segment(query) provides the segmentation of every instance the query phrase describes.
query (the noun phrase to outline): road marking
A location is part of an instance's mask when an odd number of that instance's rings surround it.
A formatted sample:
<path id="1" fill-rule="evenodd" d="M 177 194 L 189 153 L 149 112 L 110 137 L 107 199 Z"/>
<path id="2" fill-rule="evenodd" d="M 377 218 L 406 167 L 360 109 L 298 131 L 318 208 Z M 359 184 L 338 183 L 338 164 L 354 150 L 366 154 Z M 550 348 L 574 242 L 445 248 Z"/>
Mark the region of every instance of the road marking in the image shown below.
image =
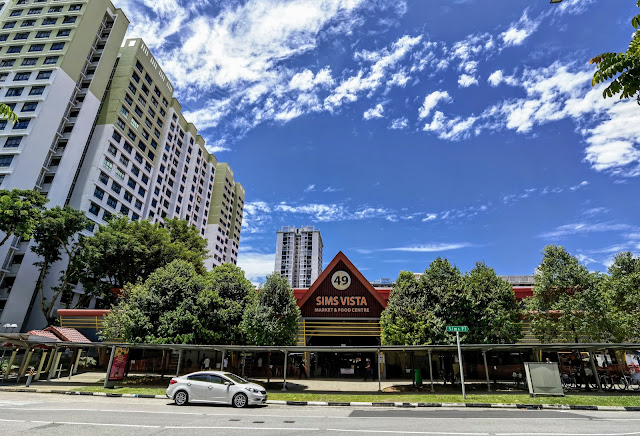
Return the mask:
<path id="1" fill-rule="evenodd" d="M 302 427 L 258 427 L 236 426 L 166 426 L 165 429 L 224 429 L 251 430 L 271 430 L 294 431 L 320 431 L 320 428 Z"/>
<path id="2" fill-rule="evenodd" d="M 0 422 L 26 422 L 25 420 L 21 420 L 7 419 L 0 419 Z"/>
<path id="3" fill-rule="evenodd" d="M 43 421 L 33 420 L 28 422 L 32 423 L 51 424 L 74 425 L 99 426 L 116 427 L 139 428 L 162 428 L 164 427 L 153 425 L 125 424 L 107 423 L 100 423 L 78 422 L 54 421 Z"/>
<path id="4" fill-rule="evenodd" d="M 611 433 L 548 433 L 496 433 L 496 436 L 619 436 L 640 435 L 640 432 Z"/>
<path id="5" fill-rule="evenodd" d="M 433 435 L 443 435 L 466 436 L 489 436 L 489 433 L 474 433 L 452 432 L 443 432 L 441 431 L 437 432 L 415 431 L 407 431 L 385 430 L 370 430 L 348 429 L 332 429 L 330 428 L 326 431 L 341 432 L 364 433 L 370 434 L 371 433 L 398 434 L 410 434 Z"/>

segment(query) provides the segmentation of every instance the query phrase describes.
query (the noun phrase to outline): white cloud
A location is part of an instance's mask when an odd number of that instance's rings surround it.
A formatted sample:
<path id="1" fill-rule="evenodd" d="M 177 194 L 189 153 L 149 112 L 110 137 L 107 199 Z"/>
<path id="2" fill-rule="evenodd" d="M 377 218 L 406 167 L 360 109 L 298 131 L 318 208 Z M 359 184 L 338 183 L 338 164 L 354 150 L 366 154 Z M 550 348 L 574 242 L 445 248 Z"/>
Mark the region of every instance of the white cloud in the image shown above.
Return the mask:
<path id="1" fill-rule="evenodd" d="M 382 118 L 383 116 L 384 109 L 382 105 L 383 104 L 377 104 L 375 107 L 371 108 L 364 112 L 363 117 L 365 120 L 369 120 L 375 118 Z"/>
<path id="2" fill-rule="evenodd" d="M 294 75 L 289 82 L 289 88 L 296 90 L 308 91 L 317 86 L 325 87 L 333 84 L 334 82 L 330 68 L 326 67 L 319 71 L 316 75 L 310 70 L 306 69 L 301 72 Z"/>
<path id="3" fill-rule="evenodd" d="M 504 79 L 504 76 L 502 70 L 497 70 L 488 77 L 488 81 L 491 85 L 495 87 L 502 83 Z"/>
<path id="4" fill-rule="evenodd" d="M 400 130 L 405 129 L 408 127 L 408 119 L 404 117 L 396 119 L 394 119 L 390 125 L 390 129 L 396 130 Z"/>
<path id="5" fill-rule="evenodd" d="M 443 102 L 448 103 L 452 102 L 452 99 L 447 91 L 438 90 L 433 92 L 425 97 L 422 107 L 419 110 L 419 118 L 422 119 L 427 117 L 433 109 L 437 106 L 439 102 Z"/>
<path id="6" fill-rule="evenodd" d="M 461 117 L 456 117 L 452 119 L 448 119 L 442 112 L 437 111 L 434 116 L 431 122 L 426 124 L 423 129 L 425 131 L 431 131 L 437 133 L 440 139 L 453 140 L 457 140 L 464 139 L 470 136 L 472 128 L 477 119 L 476 117 L 469 117 L 465 119 Z"/>
<path id="7" fill-rule="evenodd" d="M 426 222 L 431 221 L 437 219 L 437 214 L 433 213 L 429 213 L 426 217 L 422 219 L 422 222 Z"/>
<path id="8" fill-rule="evenodd" d="M 478 80 L 473 76 L 465 74 L 461 74 L 458 80 L 458 83 L 460 87 L 467 87 L 478 84 Z"/>
<path id="9" fill-rule="evenodd" d="M 599 232 L 626 231 L 633 230 L 634 228 L 626 224 L 610 223 L 594 223 L 578 222 L 559 226 L 554 230 L 540 234 L 539 237 L 544 238 L 556 238 L 576 234 Z"/>
<path id="10" fill-rule="evenodd" d="M 473 245 L 465 242 L 463 243 L 434 243 L 388 248 L 355 250 L 364 254 L 374 252 L 402 252 L 423 253 L 447 251 L 470 247 Z"/>
<path id="11" fill-rule="evenodd" d="M 275 264 L 275 253 L 270 253 L 266 254 L 249 251 L 244 251 L 241 244 L 239 251 L 238 258 L 238 266 L 245 271 L 245 277 L 251 281 L 255 285 L 262 283 L 264 283 L 266 276 L 274 272 Z"/>
<path id="12" fill-rule="evenodd" d="M 325 193 L 330 193 L 342 191 L 342 188 L 335 188 L 331 186 L 329 186 L 322 191 Z"/>
<path id="13" fill-rule="evenodd" d="M 304 190 L 304 192 L 310 192 L 315 190 L 315 184 L 311 184 L 307 186 Z"/>
<path id="14" fill-rule="evenodd" d="M 589 182 L 587 181 L 582 181 L 582 182 L 576 185 L 572 186 L 569 188 L 571 191 L 575 191 L 579 189 L 588 185 L 589 185 Z"/>
<path id="15" fill-rule="evenodd" d="M 527 15 L 527 12 L 525 11 L 518 22 L 511 25 L 508 30 L 500 34 L 500 36 L 505 46 L 513 46 L 520 45 L 530 36 L 536 31 L 540 22 L 539 19 L 534 20 L 530 20 Z"/>

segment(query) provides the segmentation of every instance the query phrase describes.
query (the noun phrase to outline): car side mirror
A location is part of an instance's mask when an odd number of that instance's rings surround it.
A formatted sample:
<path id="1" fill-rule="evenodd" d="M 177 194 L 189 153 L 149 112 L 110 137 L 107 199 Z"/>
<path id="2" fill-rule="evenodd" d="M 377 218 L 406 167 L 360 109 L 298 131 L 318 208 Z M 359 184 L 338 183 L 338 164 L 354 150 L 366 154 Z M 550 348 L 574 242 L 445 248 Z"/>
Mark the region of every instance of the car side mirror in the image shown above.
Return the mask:
<path id="1" fill-rule="evenodd" d="M 229 386 L 233 385 L 233 383 L 229 381 L 225 381 L 224 384 L 224 385 Z"/>

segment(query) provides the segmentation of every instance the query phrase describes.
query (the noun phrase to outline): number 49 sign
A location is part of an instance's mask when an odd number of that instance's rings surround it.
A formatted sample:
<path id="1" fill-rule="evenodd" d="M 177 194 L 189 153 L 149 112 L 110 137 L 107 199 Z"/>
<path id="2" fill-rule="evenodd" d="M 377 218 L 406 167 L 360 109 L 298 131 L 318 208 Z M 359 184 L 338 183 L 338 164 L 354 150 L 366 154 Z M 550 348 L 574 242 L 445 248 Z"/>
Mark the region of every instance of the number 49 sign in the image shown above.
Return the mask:
<path id="1" fill-rule="evenodd" d="M 348 273 L 344 271 L 337 271 L 332 275 L 332 279 L 331 279 L 333 287 L 338 290 L 345 290 L 349 287 L 351 283 L 351 279 Z"/>

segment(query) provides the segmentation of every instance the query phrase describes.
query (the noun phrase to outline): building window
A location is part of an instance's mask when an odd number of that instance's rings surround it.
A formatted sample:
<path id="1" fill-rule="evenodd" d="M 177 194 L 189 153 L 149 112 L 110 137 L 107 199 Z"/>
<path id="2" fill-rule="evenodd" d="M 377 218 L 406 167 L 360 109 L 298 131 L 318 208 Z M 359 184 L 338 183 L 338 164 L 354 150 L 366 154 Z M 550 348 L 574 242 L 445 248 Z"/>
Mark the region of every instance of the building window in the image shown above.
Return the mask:
<path id="1" fill-rule="evenodd" d="M 119 168 L 117 168 L 115 174 L 116 177 L 121 180 L 125 180 L 124 179 L 125 176 L 123 171 Z"/>
<path id="2" fill-rule="evenodd" d="M 111 186 L 111 190 L 116 193 L 119 194 L 121 191 L 121 185 L 120 185 L 114 181 L 113 181 Z"/>
<path id="3" fill-rule="evenodd" d="M 138 214 L 134 213 L 132 213 L 131 219 L 132 221 L 136 221 L 140 218 Z"/>
<path id="4" fill-rule="evenodd" d="M 136 182 L 130 177 L 129 176 L 128 182 L 128 186 L 134 189 L 136 188 Z"/>
<path id="5" fill-rule="evenodd" d="M 49 38 L 51 34 L 51 31 L 38 31 L 36 34 L 35 38 Z"/>
<path id="6" fill-rule="evenodd" d="M 126 126 L 125 122 L 120 118 L 119 117 L 116 121 L 116 124 L 120 129 L 125 130 Z"/>
<path id="7" fill-rule="evenodd" d="M 121 205 L 120 211 L 123 215 L 127 216 L 129 212 L 129 208 L 123 204 L 124 205 Z"/>
<path id="8" fill-rule="evenodd" d="M 56 36 L 59 37 L 65 37 L 70 36 L 71 30 L 72 29 L 62 29 L 58 31 Z"/>
<path id="9" fill-rule="evenodd" d="M 25 119 L 27 120 L 20 120 L 16 123 L 13 125 L 13 129 L 16 130 L 22 130 L 27 129 L 30 123 L 30 119 Z"/>
<path id="10" fill-rule="evenodd" d="M 42 25 L 55 25 L 57 21 L 57 18 L 46 18 L 42 20 Z"/>
<path id="11" fill-rule="evenodd" d="M 6 93 L 6 96 L 9 97 L 13 97 L 20 96 L 25 88 L 21 87 L 19 88 L 9 88 Z"/>
<path id="12" fill-rule="evenodd" d="M 146 193 L 146 191 L 141 187 L 139 187 L 138 192 L 139 195 L 144 198 L 144 197 Z"/>
<path id="13" fill-rule="evenodd" d="M 9 46 L 6 53 L 9 54 L 13 54 L 22 52 L 21 51 L 23 46 Z"/>
<path id="14" fill-rule="evenodd" d="M 95 197 L 101 200 L 103 199 L 105 192 L 104 190 L 98 187 L 95 187 L 94 193 L 94 197 Z"/>
<path id="15" fill-rule="evenodd" d="M 8 137 L 6 142 L 5 143 L 4 147 L 7 148 L 17 147 L 21 144 L 22 136 L 14 136 L 12 137 Z"/>
<path id="16" fill-rule="evenodd" d="M 124 200 L 125 200 L 130 203 L 133 199 L 133 195 L 128 191 L 125 191 L 124 196 Z"/>
<path id="17" fill-rule="evenodd" d="M 133 101 L 131 97 L 127 94 L 125 94 L 125 96 L 124 101 L 130 106 L 132 105 Z"/>
<path id="18" fill-rule="evenodd" d="M 107 152 L 108 151 L 111 155 L 116 156 L 117 152 L 117 151 L 116 147 L 113 144 L 109 144 Z"/>
<path id="19" fill-rule="evenodd" d="M 0 167 L 7 167 L 11 164 L 13 159 L 13 155 L 1 155 L 0 158 Z"/>
<path id="20" fill-rule="evenodd" d="M 76 22 L 77 18 L 78 17 L 72 16 L 66 16 L 64 19 L 62 24 L 71 24 Z"/>
<path id="21" fill-rule="evenodd" d="M 92 202 L 88 212 L 96 216 L 98 215 L 100 211 L 100 207 L 96 204 Z"/>
<path id="22" fill-rule="evenodd" d="M 31 75 L 30 71 L 25 73 L 16 73 L 16 75 L 14 77 L 13 81 L 24 81 L 29 80 L 29 79 Z"/>
<path id="23" fill-rule="evenodd" d="M 109 179 L 108 175 L 103 172 L 101 172 L 99 176 L 99 181 L 107 186 Z"/>
<path id="24" fill-rule="evenodd" d="M 11 67 L 14 65 L 15 61 L 15 59 L 7 59 L 0 61 L 0 68 L 4 68 Z"/>
<path id="25" fill-rule="evenodd" d="M 22 60 L 21 66 L 32 66 L 36 65 L 38 58 L 26 58 Z"/>
<path id="26" fill-rule="evenodd" d="M 52 71 L 48 70 L 46 71 L 40 71 L 37 76 L 36 79 L 39 80 L 45 80 L 50 78 L 52 74 Z"/>
<path id="27" fill-rule="evenodd" d="M 23 104 L 22 108 L 22 112 L 31 112 L 35 111 L 38 105 L 38 102 L 27 102 Z"/>
<path id="28" fill-rule="evenodd" d="M 69 10 L 71 12 L 80 11 L 82 7 L 82 5 L 80 4 L 70 5 Z"/>
<path id="29" fill-rule="evenodd" d="M 105 158 L 103 163 L 104 167 L 110 170 L 113 168 L 113 163 L 109 158 Z"/>
<path id="30" fill-rule="evenodd" d="M 50 57 L 46 57 L 44 63 L 42 64 L 47 65 L 56 64 L 58 61 L 59 57 L 57 56 L 52 56 Z"/>
<path id="31" fill-rule="evenodd" d="M 129 111 L 123 106 L 122 108 L 121 106 L 120 113 L 126 118 L 128 118 L 129 114 Z"/>
<path id="32" fill-rule="evenodd" d="M 131 145 L 127 142 L 125 141 L 124 145 L 123 146 L 124 150 L 128 153 L 131 154 L 133 149 Z M 135 169 L 135 166 L 134 167 Z"/>
<path id="33" fill-rule="evenodd" d="M 14 21 L 12 22 L 7 22 L 3 25 L 3 29 L 10 29 L 15 27 L 16 22 Z"/>
<path id="34" fill-rule="evenodd" d="M 22 22 L 21 27 L 33 27 L 35 24 L 35 20 L 26 20 Z"/>
<path id="35" fill-rule="evenodd" d="M 11 12 L 10 17 L 14 17 L 21 16 L 23 9 L 19 9 Z"/>
<path id="36" fill-rule="evenodd" d="M 33 8 L 28 11 L 28 15 L 36 15 L 41 13 L 42 12 L 42 8 Z"/>
<path id="37" fill-rule="evenodd" d="M 44 44 L 34 44 L 32 45 L 31 45 L 28 51 L 31 52 L 40 52 L 44 50 Z"/>
<path id="38" fill-rule="evenodd" d="M 54 7 L 50 7 L 48 11 L 50 13 L 57 13 L 62 12 L 62 6 L 52 6 Z"/>
<path id="39" fill-rule="evenodd" d="M 14 41 L 17 40 L 25 40 L 29 38 L 30 32 L 18 32 L 20 33 L 16 33 L 13 39 Z"/>
<path id="40" fill-rule="evenodd" d="M 114 197 L 110 196 L 109 196 L 107 200 L 107 205 L 115 209 L 117 205 L 117 201 Z"/>
<path id="41" fill-rule="evenodd" d="M 51 45 L 50 50 L 55 51 L 61 50 L 64 48 L 65 44 L 66 43 L 61 42 L 59 43 L 55 43 Z"/>
<path id="42" fill-rule="evenodd" d="M 109 212 L 105 210 L 103 214 L 103 220 L 108 221 L 112 218 L 113 215 Z"/>
<path id="43" fill-rule="evenodd" d="M 45 87 L 46 86 L 35 86 L 31 88 L 29 95 L 41 95 L 44 93 Z"/>

